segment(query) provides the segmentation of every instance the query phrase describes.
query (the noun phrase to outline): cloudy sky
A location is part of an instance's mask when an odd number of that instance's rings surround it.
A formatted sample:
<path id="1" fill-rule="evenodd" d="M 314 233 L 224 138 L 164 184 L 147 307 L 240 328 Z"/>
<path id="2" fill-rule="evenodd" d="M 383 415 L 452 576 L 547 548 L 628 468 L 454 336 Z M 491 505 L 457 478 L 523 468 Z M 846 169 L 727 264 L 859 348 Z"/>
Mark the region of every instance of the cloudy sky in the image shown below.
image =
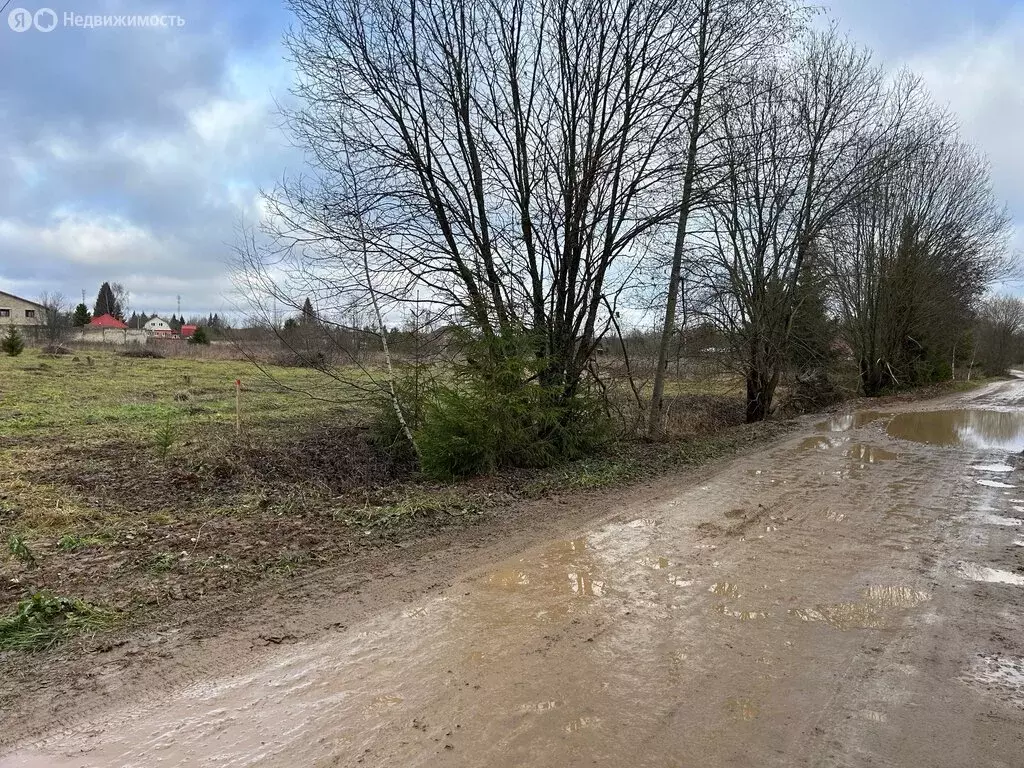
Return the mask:
<path id="1" fill-rule="evenodd" d="M 12 0 L 0 19 L 0 289 L 31 298 L 55 289 L 78 300 L 84 288 L 90 306 L 103 279 L 122 282 L 130 289 L 132 308 L 153 312 L 174 312 L 178 294 L 185 314 L 230 310 L 227 260 L 237 224 L 258 218 L 257 189 L 301 168 L 301 158 L 278 127 L 274 101 L 286 98 L 290 76 L 279 41 L 289 17 L 277 0 L 65 0 Z M 998 193 L 1006 200 L 1018 223 L 1017 248 L 1024 248 L 1024 64 L 1024 0 L 822 0 L 839 23 L 893 67 L 907 64 L 925 76 L 938 100 L 949 103 L 962 119 L 964 134 L 989 154 Z M 184 27 L 88 29 L 59 26 L 49 32 L 12 30 L 6 18 L 15 7 L 35 11 L 45 6 L 63 14 L 176 14 L 185 20 Z"/>

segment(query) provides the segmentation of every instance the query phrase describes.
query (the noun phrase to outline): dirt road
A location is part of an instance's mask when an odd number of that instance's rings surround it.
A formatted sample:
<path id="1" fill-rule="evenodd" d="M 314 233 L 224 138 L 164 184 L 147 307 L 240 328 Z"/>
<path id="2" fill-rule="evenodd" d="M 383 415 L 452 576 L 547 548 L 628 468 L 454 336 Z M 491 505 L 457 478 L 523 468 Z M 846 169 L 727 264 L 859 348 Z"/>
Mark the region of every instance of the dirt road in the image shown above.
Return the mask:
<path id="1" fill-rule="evenodd" d="M 765 451 L 737 459 L 697 483 L 618 510 L 608 521 L 460 575 L 446 587 L 296 642 L 233 660 L 206 646 L 205 679 L 149 692 L 131 689 L 119 705 L 63 718 L 64 727 L 13 747 L 0 766 L 610 766 L 1024 766 L 1024 496 L 1024 380 L 996 384 L 965 398 L 920 404 L 896 415 L 862 412 L 812 425 Z"/>

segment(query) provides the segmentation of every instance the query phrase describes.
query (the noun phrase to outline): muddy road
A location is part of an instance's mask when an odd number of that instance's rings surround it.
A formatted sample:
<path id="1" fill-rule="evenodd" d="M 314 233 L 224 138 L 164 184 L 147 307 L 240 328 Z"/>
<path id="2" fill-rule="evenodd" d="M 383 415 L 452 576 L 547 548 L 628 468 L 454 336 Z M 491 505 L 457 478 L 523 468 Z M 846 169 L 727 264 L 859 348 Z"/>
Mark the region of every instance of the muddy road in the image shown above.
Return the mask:
<path id="1" fill-rule="evenodd" d="M 257 653 L 237 655 L 211 644 L 160 663 L 197 670 L 191 682 L 167 683 L 158 663 L 117 702 L 85 712 L 66 702 L 56 721 L 1 753 L 0 766 L 609 766 L 1013 766 L 1024 766 L 1024 420 L 1024 380 L 996 384 L 969 396 L 913 405 L 898 413 L 859 412 L 814 424 L 766 450 L 732 461 L 693 484 L 622 506 L 604 521 L 494 561 L 449 578 L 440 587 L 293 642 L 281 637 Z M 306 605 L 301 611 L 338 612 L 339 607 Z"/>

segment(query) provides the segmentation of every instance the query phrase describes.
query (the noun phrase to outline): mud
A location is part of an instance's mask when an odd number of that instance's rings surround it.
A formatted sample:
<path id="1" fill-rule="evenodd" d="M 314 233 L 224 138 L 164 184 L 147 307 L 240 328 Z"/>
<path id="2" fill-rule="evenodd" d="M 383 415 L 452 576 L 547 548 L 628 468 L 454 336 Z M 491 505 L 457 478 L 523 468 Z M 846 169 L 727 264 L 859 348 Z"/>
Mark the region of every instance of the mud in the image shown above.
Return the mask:
<path id="1" fill-rule="evenodd" d="M 135 680 L 123 680 L 103 706 L 84 710 L 70 701 L 40 721 L 34 735 L 8 747 L 0 766 L 256 765 L 263 766 L 749 766 L 1020 766 L 1024 746 L 1023 550 L 1017 528 L 993 520 L 1019 521 L 1014 491 L 975 482 L 982 478 L 1013 485 L 1016 428 L 1006 416 L 1024 400 L 1024 382 L 1013 381 L 931 411 L 850 415 L 834 427 L 809 424 L 803 432 L 763 451 L 733 461 L 696 482 L 627 498 L 603 520 L 487 562 L 420 596 L 410 595 L 346 617 L 348 594 L 318 603 L 281 606 L 316 632 L 274 635 L 278 642 L 244 651 L 221 640 L 161 662 Z"/>

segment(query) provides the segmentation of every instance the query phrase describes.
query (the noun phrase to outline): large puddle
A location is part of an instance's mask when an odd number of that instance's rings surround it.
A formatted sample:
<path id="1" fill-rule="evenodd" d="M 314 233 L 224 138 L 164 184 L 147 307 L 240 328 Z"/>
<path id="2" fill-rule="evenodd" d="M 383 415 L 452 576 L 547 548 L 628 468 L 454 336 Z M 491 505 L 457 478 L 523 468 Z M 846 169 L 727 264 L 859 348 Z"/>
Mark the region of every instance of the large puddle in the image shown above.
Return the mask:
<path id="1" fill-rule="evenodd" d="M 961 446 L 970 448 L 997 449 L 1018 452 L 1024 451 L 1024 412 L 977 410 L 948 410 L 943 411 L 909 412 L 896 415 L 889 422 L 887 431 L 890 436 L 900 439 L 940 446 Z"/>

